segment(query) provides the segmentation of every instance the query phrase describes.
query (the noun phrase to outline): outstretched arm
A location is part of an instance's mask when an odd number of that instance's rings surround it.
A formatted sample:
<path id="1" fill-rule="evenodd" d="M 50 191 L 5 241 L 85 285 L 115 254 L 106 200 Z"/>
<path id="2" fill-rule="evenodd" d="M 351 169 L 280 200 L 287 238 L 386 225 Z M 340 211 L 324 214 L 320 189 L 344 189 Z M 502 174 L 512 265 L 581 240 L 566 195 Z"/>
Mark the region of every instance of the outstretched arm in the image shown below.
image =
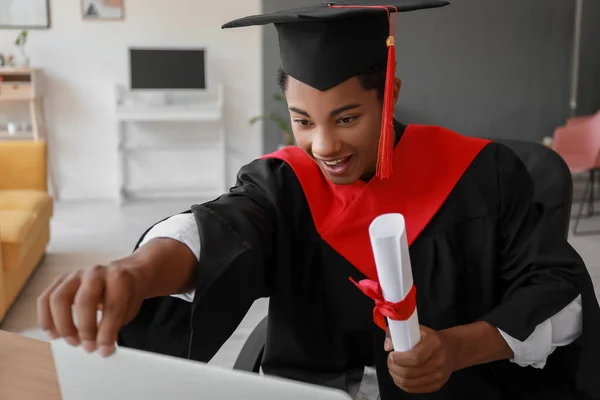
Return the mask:
<path id="1" fill-rule="evenodd" d="M 243 168 L 238 175 L 238 184 L 227 194 L 213 201 L 192 207 L 190 212 L 174 216 L 153 227 L 140 241 L 140 249 L 157 240 L 169 240 L 181 243 L 197 262 L 192 283 L 189 287 L 157 297 L 146 299 L 140 311 L 132 321 L 122 328 L 119 334 L 119 345 L 204 361 L 209 361 L 235 330 L 255 300 L 269 295 L 268 281 L 273 262 L 272 250 L 277 240 L 276 231 L 278 215 L 276 197 L 282 175 L 278 173 L 277 160 L 261 160 Z"/>
<path id="2" fill-rule="evenodd" d="M 94 351 L 98 349 L 102 355 L 112 354 L 120 327 L 131 320 L 137 313 L 144 299 L 171 293 L 184 291 L 193 285 L 194 270 L 197 263 L 193 255 L 185 245 L 171 239 L 155 239 L 129 256 L 107 264 L 81 270 L 58 278 L 38 299 L 38 318 L 41 326 L 53 340 L 63 336 L 71 345 L 78 346 L 82 344 L 86 351 Z M 98 310 L 102 310 L 102 320 L 98 323 Z"/>
<path id="3" fill-rule="evenodd" d="M 211 353 L 214 349 L 213 344 L 227 339 L 226 334 L 257 298 L 268 295 L 265 272 L 268 266 L 276 217 L 273 205 L 261 185 L 274 187 L 271 167 L 265 160 L 248 165 L 240 172 L 237 185 L 231 192 L 214 201 L 192 208 L 191 216 L 196 221 L 201 239 L 206 248 L 200 260 L 188 246 L 178 240 L 157 237 L 138 247 L 131 255 L 104 265 L 86 269 L 61 277 L 42 294 L 38 301 L 39 322 L 52 338 L 64 337 L 73 345 L 83 344 L 87 351 L 99 350 L 104 355 L 111 354 L 118 336 L 126 339 L 124 345 L 140 340 L 138 344 L 149 344 L 144 341 L 158 331 L 159 324 L 169 324 L 161 333 L 163 343 L 187 340 L 191 337 L 190 321 L 203 321 L 203 316 L 212 316 L 211 310 L 224 312 L 229 318 L 222 328 L 216 327 L 218 338 L 207 339 Z M 170 295 L 198 290 L 202 292 L 202 302 L 198 301 L 192 306 L 170 302 Z M 181 355 L 190 346 L 177 342 L 175 350 Z M 234 299 L 220 298 L 226 293 L 235 293 Z M 97 311 L 102 309 L 102 319 L 97 321 Z"/>

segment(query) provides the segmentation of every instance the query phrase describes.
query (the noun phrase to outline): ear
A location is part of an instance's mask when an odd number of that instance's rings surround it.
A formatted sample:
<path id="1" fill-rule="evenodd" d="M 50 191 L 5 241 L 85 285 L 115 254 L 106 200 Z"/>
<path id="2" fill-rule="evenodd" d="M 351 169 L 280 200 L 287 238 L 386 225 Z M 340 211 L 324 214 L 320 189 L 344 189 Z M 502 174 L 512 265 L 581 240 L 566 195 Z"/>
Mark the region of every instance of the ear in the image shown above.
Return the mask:
<path id="1" fill-rule="evenodd" d="M 400 78 L 395 78 L 394 89 L 394 104 L 396 104 L 398 100 L 402 84 L 402 82 Z"/>

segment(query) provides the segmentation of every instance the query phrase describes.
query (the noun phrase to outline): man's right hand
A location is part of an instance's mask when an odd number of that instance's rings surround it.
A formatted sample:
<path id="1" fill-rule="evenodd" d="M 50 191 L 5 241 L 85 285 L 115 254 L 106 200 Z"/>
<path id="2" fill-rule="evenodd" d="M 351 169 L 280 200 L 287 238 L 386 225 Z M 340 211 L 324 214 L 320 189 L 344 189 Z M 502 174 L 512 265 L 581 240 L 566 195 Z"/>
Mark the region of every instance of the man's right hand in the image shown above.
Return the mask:
<path id="1" fill-rule="evenodd" d="M 129 256 L 105 266 L 99 266 L 59 277 L 38 299 L 38 319 L 41 327 L 53 339 L 64 338 L 73 346 L 83 345 L 86 351 L 91 352 L 98 350 L 103 357 L 113 353 L 119 330 L 137 315 L 144 299 L 181 293 L 187 293 L 195 287 L 195 269 L 198 263 L 195 255 L 186 245 L 170 238 L 155 238 L 142 246 Z M 99 323 L 97 315 L 101 309 L 102 317 Z"/>
<path id="2" fill-rule="evenodd" d="M 106 266 L 98 266 L 60 277 L 38 297 L 38 318 L 42 329 L 53 339 L 65 338 L 70 345 L 77 346 L 82 345 L 87 352 L 98 351 L 100 355 L 106 357 L 113 353 L 118 333 L 122 326 L 131 321 L 138 312 L 144 299 L 140 286 L 141 278 L 136 274 L 136 268 L 128 268 L 118 264 Z M 102 313 L 101 319 L 97 320 L 100 309 Z"/>

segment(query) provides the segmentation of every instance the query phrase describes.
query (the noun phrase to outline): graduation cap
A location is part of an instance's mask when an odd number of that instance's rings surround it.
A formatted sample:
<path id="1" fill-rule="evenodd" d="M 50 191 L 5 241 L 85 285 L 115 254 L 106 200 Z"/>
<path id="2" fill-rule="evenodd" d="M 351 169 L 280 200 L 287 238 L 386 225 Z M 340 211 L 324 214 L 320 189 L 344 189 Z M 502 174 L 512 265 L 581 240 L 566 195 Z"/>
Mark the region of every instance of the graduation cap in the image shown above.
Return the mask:
<path id="1" fill-rule="evenodd" d="M 344 1 L 329 1 L 307 7 L 285 10 L 267 14 L 249 16 L 226 23 L 222 28 L 231 28 L 270 24 L 274 24 L 278 32 L 281 67 L 287 74 L 295 79 L 321 91 L 326 91 L 363 72 L 373 64 L 387 62 L 386 83 L 384 92 L 382 129 L 379 146 L 379 155 L 377 165 L 377 178 L 387 178 L 392 172 L 392 153 L 394 145 L 394 126 L 393 122 L 395 66 L 395 42 L 394 38 L 395 22 L 391 19 L 398 13 L 440 7 L 448 5 L 448 1 L 432 0 L 392 0 L 386 3 L 382 3 L 376 0 L 346 0 Z"/>

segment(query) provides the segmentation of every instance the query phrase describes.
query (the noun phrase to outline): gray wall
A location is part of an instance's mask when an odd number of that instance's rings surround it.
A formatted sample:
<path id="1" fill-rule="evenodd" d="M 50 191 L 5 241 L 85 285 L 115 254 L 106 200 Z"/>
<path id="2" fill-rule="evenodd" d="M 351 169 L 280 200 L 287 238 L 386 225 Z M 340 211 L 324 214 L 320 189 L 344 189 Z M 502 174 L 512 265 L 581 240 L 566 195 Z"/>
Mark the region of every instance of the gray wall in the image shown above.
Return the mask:
<path id="1" fill-rule="evenodd" d="M 402 122 L 442 125 L 468 135 L 492 137 L 537 139 L 552 134 L 555 127 L 563 123 L 569 114 L 570 65 L 573 34 L 574 0 L 453 0 L 450 6 L 440 9 L 399 14 L 397 33 L 397 74 L 403 81 L 403 87 L 396 114 Z M 270 97 L 277 91 L 276 72 L 280 62 L 275 27 L 267 26 L 264 35 L 264 55 L 265 111 L 286 112 L 285 108 L 276 104 Z M 600 28 L 586 28 L 585 43 L 587 54 L 596 53 L 596 63 L 582 63 L 582 87 L 598 68 L 598 46 L 593 46 L 592 37 Z M 315 4 L 321 0 L 263 0 L 264 12 Z M 272 151 L 281 142 L 279 132 L 274 124 L 266 123 L 264 137 L 265 151 Z M 593 93 L 597 96 L 600 91 L 587 85 L 581 93 L 582 106 L 589 107 Z M 588 15 L 585 25 L 598 25 Z"/>
<path id="2" fill-rule="evenodd" d="M 264 110 L 266 113 L 275 112 L 279 113 L 283 116 L 289 116 L 286 107 L 273 99 L 273 94 L 279 93 L 279 89 L 277 85 L 277 73 L 280 63 L 278 41 L 276 30 L 271 24 L 264 28 L 263 41 L 263 71 L 264 93 Z M 278 145 L 283 142 L 283 138 L 275 123 L 269 122 L 265 122 L 264 127 L 263 144 L 265 153 L 271 152 L 277 149 Z M 263 0 L 263 12 L 266 13 L 308 4 L 315 4 L 315 0 Z"/>
<path id="3" fill-rule="evenodd" d="M 581 45 L 580 77 L 579 86 L 577 115 L 587 115 L 595 113 L 600 107 L 600 1 L 596 0 L 584 0 Z"/>

